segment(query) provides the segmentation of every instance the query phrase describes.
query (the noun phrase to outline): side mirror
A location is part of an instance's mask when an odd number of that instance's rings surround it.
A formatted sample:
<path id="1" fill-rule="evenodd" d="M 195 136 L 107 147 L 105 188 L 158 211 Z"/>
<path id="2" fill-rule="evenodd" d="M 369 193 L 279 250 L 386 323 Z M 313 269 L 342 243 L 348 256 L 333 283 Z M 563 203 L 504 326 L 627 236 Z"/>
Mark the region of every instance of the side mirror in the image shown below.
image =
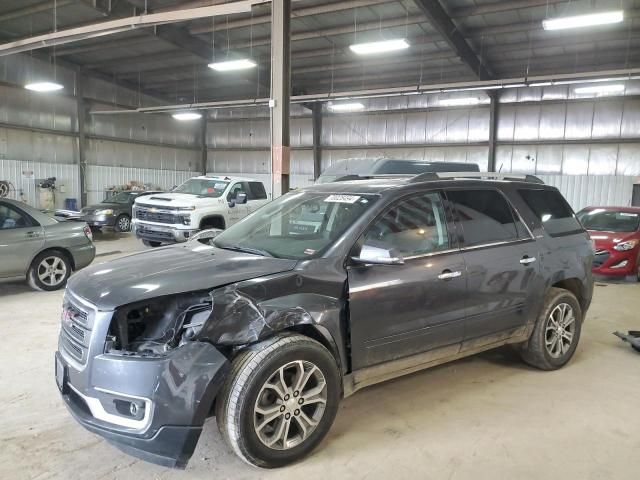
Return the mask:
<path id="1" fill-rule="evenodd" d="M 236 202 L 235 199 L 233 199 L 228 201 L 228 205 L 231 209 L 232 208 L 236 206 Z"/>
<path id="2" fill-rule="evenodd" d="M 395 251 L 368 245 L 364 245 L 361 250 L 359 257 L 351 257 L 351 260 L 360 264 L 371 264 L 394 265 L 400 265 L 404 264 L 404 259 L 398 254 Z"/>
<path id="3" fill-rule="evenodd" d="M 235 199 L 235 204 L 246 204 L 248 199 L 247 194 L 243 192 L 238 192 Z"/>

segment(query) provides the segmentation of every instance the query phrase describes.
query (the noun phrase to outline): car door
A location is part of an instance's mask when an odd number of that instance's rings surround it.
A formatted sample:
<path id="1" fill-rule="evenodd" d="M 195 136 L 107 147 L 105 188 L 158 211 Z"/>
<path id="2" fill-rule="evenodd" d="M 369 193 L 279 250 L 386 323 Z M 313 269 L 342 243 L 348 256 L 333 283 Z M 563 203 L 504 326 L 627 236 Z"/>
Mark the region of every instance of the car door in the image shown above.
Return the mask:
<path id="1" fill-rule="evenodd" d="M 11 277 L 24 275 L 29 267 L 31 260 L 44 244 L 44 230 L 36 221 L 20 208 L 6 202 L 0 201 L 0 259 L 0 277 Z"/>
<path id="2" fill-rule="evenodd" d="M 228 217 L 227 220 L 227 227 L 236 223 L 248 214 L 248 210 L 247 203 L 235 205 L 231 206 L 233 201 L 235 201 L 238 193 L 247 193 L 247 189 L 246 182 L 234 182 L 230 187 L 226 199 L 228 203 L 227 210 Z"/>
<path id="3" fill-rule="evenodd" d="M 384 212 L 370 225 L 356 245 L 355 250 L 386 251 L 402 257 L 404 263 L 391 265 L 351 263 L 348 267 L 348 296 L 351 336 L 352 366 L 354 370 L 448 345 L 458 345 L 463 339 L 465 280 L 463 258 L 450 231 L 450 227 L 441 192 L 431 191 L 412 195 L 398 201 Z"/>
<path id="4" fill-rule="evenodd" d="M 466 303 L 465 344 L 463 348 L 476 346 L 496 340 L 495 334 L 506 337 L 525 327 L 530 315 L 537 313 L 538 293 L 544 291 L 544 285 L 539 269 L 539 259 L 538 245 L 533 236 L 504 194 L 495 188 L 465 189 L 446 189 L 445 194 L 454 215 L 466 267 L 467 288 Z"/>

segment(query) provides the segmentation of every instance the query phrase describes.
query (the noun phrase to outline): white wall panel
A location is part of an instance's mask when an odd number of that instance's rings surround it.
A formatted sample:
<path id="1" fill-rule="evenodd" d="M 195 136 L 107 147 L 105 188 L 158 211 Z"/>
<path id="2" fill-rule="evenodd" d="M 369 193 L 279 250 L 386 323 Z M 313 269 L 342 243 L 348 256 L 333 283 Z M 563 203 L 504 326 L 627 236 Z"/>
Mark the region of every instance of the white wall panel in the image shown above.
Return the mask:
<path id="1" fill-rule="evenodd" d="M 153 188 L 158 188 L 166 190 L 182 183 L 193 176 L 199 175 L 200 172 L 192 171 L 166 170 L 124 167 L 126 168 L 117 168 L 106 166 L 102 166 L 88 165 L 86 173 L 86 185 L 89 203 L 96 203 L 104 200 L 104 189 L 113 186 L 118 186 L 126 184 L 131 181 L 140 182 L 144 184 L 148 184 Z"/>
<path id="2" fill-rule="evenodd" d="M 0 159 L 0 180 L 9 180 L 17 190 L 15 198 L 23 200 L 32 206 L 39 207 L 38 190 L 36 180 L 52 177 L 56 177 L 56 182 L 58 189 L 55 193 L 55 199 L 56 207 L 63 208 L 65 198 L 75 198 L 79 200 L 79 182 L 77 166 L 68 164 L 13 160 L 14 159 Z M 25 176 L 22 172 L 33 172 L 33 176 Z"/>
<path id="3" fill-rule="evenodd" d="M 634 177 L 624 176 L 602 175 L 538 175 L 544 182 L 557 187 L 565 197 L 575 211 L 591 205 L 598 206 L 623 206 L 630 205 L 634 180 Z"/>

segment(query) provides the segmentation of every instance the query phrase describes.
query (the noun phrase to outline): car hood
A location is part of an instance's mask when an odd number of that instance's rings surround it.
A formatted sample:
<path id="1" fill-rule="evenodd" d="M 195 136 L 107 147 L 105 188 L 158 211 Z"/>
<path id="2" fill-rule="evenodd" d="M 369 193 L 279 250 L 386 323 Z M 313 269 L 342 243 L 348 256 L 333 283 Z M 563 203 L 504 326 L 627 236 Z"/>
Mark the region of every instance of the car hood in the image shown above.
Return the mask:
<path id="1" fill-rule="evenodd" d="M 222 197 L 207 197 L 189 194 L 179 193 L 162 193 L 164 194 L 149 195 L 135 201 L 136 206 L 145 205 L 150 205 L 156 207 L 187 207 L 203 205 L 209 205 L 214 202 L 224 204 L 225 202 Z"/>
<path id="2" fill-rule="evenodd" d="M 163 247 L 127 256 L 108 262 L 91 266 L 78 272 L 71 277 L 68 288 L 72 293 L 97 306 L 99 310 L 112 310 L 122 305 L 151 298 L 193 291 L 210 289 L 266 275 L 275 274 L 293 269 L 297 262 L 294 260 L 274 258 L 220 249 L 196 243 L 179 246 Z"/>
<path id="3" fill-rule="evenodd" d="M 588 230 L 589 236 L 595 243 L 596 250 L 604 250 L 614 248 L 612 247 L 621 242 L 633 239 L 636 239 L 640 237 L 637 232 L 618 232 L 604 231 Z"/>

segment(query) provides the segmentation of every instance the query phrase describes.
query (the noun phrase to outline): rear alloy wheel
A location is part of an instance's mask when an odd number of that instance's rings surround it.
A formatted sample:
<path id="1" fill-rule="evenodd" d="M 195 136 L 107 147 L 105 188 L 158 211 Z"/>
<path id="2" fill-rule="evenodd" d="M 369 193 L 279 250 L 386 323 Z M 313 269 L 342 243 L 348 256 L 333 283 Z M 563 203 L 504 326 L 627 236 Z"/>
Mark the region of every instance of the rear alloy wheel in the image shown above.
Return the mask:
<path id="1" fill-rule="evenodd" d="M 239 457 L 248 463 L 263 468 L 281 467 L 301 459 L 312 451 L 329 431 L 335 417 L 341 394 L 340 374 L 334 358 L 326 348 L 313 339 L 298 334 L 284 334 L 260 342 L 239 353 L 233 361 L 231 370 L 216 400 L 216 416 L 219 428 L 225 440 Z"/>
<path id="2" fill-rule="evenodd" d="M 525 362 L 542 370 L 554 370 L 562 367 L 570 360 L 576 349 L 580 337 L 582 321 L 582 312 L 579 302 L 572 293 L 564 289 L 551 287 L 548 293 L 529 340 L 520 346 L 520 354 Z"/>
<path id="3" fill-rule="evenodd" d="M 115 226 L 114 228 L 116 232 L 129 232 L 131 227 L 131 223 L 130 218 L 129 216 L 125 214 L 120 214 L 116 219 Z"/>
<path id="4" fill-rule="evenodd" d="M 32 263 L 28 273 L 28 281 L 31 287 L 38 290 L 52 291 L 64 287 L 71 272 L 71 266 L 67 258 L 63 253 L 55 251 L 44 252 L 36 257 Z"/>

